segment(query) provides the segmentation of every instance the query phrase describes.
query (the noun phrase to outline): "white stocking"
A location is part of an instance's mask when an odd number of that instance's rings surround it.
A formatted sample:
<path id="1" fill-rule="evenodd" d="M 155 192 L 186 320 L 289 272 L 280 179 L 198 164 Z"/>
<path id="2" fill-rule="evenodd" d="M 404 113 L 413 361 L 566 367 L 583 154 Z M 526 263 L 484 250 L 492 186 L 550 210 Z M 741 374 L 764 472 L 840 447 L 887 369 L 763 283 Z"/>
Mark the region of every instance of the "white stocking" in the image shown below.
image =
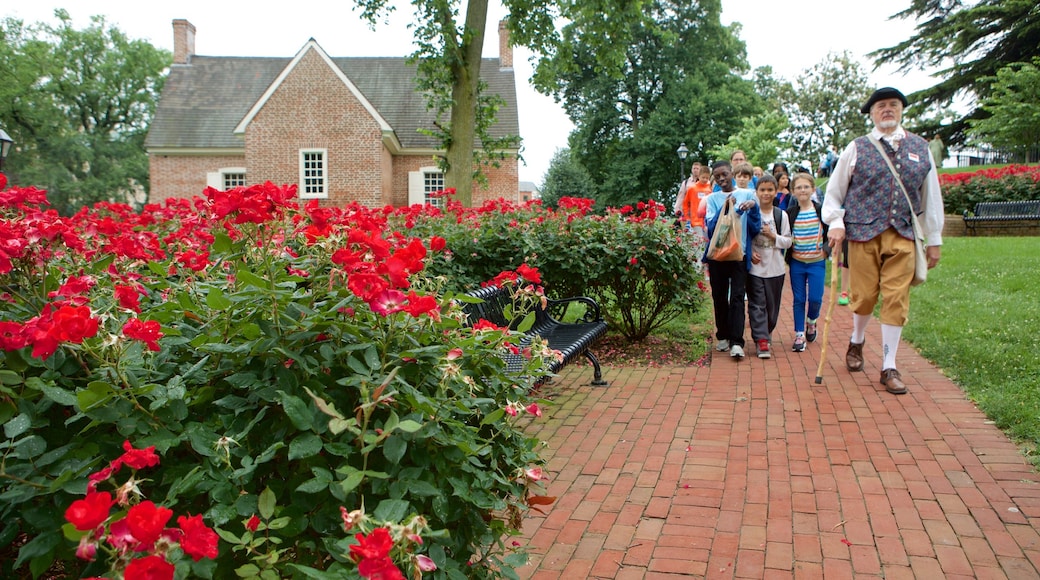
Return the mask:
<path id="1" fill-rule="evenodd" d="M 867 326 L 873 315 L 862 315 L 853 313 L 853 330 L 851 340 L 851 342 L 858 344 L 864 343 L 865 339 L 865 334 Z"/>
<path id="2" fill-rule="evenodd" d="M 901 336 L 902 326 L 898 326 L 881 324 L 884 361 L 883 359 L 882 370 L 891 369 L 896 369 L 896 356 Z"/>

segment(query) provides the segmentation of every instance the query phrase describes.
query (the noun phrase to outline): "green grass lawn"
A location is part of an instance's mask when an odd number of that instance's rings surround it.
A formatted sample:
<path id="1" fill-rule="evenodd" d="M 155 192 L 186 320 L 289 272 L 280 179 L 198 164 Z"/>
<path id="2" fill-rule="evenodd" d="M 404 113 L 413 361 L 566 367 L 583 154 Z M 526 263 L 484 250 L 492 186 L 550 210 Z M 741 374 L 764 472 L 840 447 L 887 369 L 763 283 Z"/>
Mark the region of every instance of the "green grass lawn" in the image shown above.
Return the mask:
<path id="1" fill-rule="evenodd" d="M 910 319 L 902 336 L 959 385 L 984 413 L 1011 437 L 1022 444 L 1034 463 L 1040 465 L 1040 307 L 1040 237 L 968 238 L 945 238 L 941 264 L 929 273 L 928 282 L 912 290 Z"/>

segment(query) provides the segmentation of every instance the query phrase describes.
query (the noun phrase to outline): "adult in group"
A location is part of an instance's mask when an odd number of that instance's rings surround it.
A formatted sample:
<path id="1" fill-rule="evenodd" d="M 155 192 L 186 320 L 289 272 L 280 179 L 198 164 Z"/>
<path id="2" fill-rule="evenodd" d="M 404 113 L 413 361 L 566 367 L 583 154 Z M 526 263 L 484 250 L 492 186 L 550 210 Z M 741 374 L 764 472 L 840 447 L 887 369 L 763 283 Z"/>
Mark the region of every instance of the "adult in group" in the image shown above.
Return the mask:
<path id="1" fill-rule="evenodd" d="M 903 326 L 908 319 L 910 287 L 914 276 L 915 258 L 911 211 L 918 215 L 926 239 L 928 268 L 934 267 L 940 261 L 944 212 L 937 172 L 926 139 L 905 130 L 900 123 L 907 98 L 895 88 L 887 87 L 875 90 L 860 110 L 869 115 L 874 126 L 870 134 L 857 138 L 842 152 L 829 180 L 822 208 L 822 218 L 829 226 L 828 237 L 832 250 L 840 248 L 845 238 L 849 241 L 847 262 L 852 272 L 850 305 L 853 311 L 853 330 L 846 357 L 847 368 L 851 371 L 863 370 L 863 348 L 866 329 L 880 294 L 882 303 L 880 313 L 883 353 L 880 382 L 891 394 L 903 394 L 907 388 L 896 366 L 896 356 Z"/>

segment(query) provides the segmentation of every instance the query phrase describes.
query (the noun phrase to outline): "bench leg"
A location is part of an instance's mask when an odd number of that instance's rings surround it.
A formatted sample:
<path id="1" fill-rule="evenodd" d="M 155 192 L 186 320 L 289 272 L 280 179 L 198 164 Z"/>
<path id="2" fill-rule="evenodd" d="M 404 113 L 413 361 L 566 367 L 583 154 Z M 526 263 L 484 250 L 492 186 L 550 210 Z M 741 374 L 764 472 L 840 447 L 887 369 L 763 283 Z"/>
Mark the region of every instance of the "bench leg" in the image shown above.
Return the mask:
<path id="1" fill-rule="evenodd" d="M 590 385 L 597 386 L 606 386 L 610 384 L 607 381 L 603 379 L 600 363 L 591 351 L 586 350 L 584 354 L 592 364 L 594 368 L 594 378 Z"/>

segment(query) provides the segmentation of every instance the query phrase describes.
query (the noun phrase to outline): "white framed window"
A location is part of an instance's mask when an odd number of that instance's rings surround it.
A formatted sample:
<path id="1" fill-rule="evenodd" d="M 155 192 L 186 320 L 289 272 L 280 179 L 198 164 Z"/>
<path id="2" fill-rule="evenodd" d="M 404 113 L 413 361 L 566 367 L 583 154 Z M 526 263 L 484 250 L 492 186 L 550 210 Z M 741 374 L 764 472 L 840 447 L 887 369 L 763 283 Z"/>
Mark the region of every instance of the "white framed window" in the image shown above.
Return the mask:
<path id="1" fill-rule="evenodd" d="M 244 187 L 246 184 L 246 168 L 242 167 L 228 167 L 221 168 L 214 172 L 207 173 L 207 185 L 216 189 L 224 191 L 237 187 Z"/>
<path id="2" fill-rule="evenodd" d="M 244 187 L 246 184 L 246 176 L 245 172 L 229 172 L 223 174 L 223 187 L 225 191 L 236 187 Z"/>
<path id="3" fill-rule="evenodd" d="M 445 186 L 444 175 L 443 171 L 437 167 L 423 167 L 417 171 L 409 172 L 409 205 L 420 204 L 427 204 L 441 208 L 445 208 L 445 198 L 441 196 L 433 196 L 432 194 L 443 190 Z"/>
<path id="4" fill-rule="evenodd" d="M 298 195 L 302 199 L 328 198 L 327 149 L 302 149 L 299 153 L 299 166 L 300 174 Z"/>

